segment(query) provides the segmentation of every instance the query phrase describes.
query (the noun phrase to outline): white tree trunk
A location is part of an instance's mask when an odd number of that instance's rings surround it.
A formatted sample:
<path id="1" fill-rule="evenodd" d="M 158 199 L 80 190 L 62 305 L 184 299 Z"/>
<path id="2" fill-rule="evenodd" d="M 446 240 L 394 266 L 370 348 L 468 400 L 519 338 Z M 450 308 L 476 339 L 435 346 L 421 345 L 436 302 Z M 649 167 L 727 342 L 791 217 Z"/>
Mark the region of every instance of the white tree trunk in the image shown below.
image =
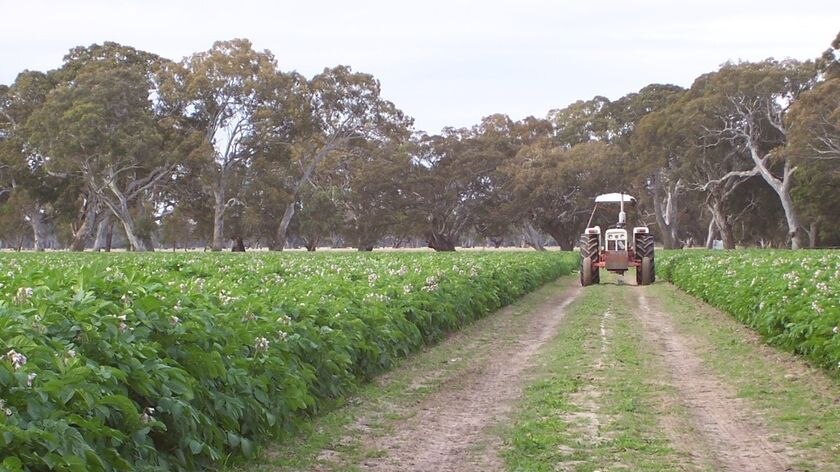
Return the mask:
<path id="1" fill-rule="evenodd" d="M 523 233 L 524 237 L 527 244 L 532 247 L 538 251 L 545 251 L 544 242 L 544 238 L 542 234 L 528 221 L 524 224 Z"/>
<path id="2" fill-rule="evenodd" d="M 721 237 L 724 249 L 735 249 L 734 239 L 733 239 L 731 226 L 724 211 L 722 202 L 714 200 L 708 206 L 713 218 L 714 223 Z"/>
<path id="3" fill-rule="evenodd" d="M 214 189 L 214 220 L 212 245 L 211 247 L 213 251 L 221 251 L 224 244 L 224 214 L 226 209 L 224 189 L 220 188 Z"/>
<path id="4" fill-rule="evenodd" d="M 131 247 L 135 251 L 139 252 L 154 251 L 154 247 L 146 244 L 143 238 L 139 237 L 136 232 L 132 216 L 128 204 L 128 200 L 112 179 L 108 184 L 109 188 L 117 201 L 115 202 L 106 197 L 101 199 L 111 211 L 113 215 L 122 225 L 127 238 Z"/>
<path id="5" fill-rule="evenodd" d="M 786 159 L 784 163 L 783 174 L 781 180 L 772 174 L 767 166 L 767 156 L 762 156 L 758 144 L 751 139 L 748 146 L 751 157 L 762 178 L 766 181 L 777 194 L 783 207 L 788 228 L 788 236 L 790 241 L 791 249 L 799 249 L 803 246 L 799 232 L 800 226 L 798 215 L 794 207 L 790 192 L 790 188 L 792 181 L 792 175 L 795 171 L 797 167 L 791 165 L 790 161 Z"/>
<path id="6" fill-rule="evenodd" d="M 107 210 L 103 211 L 101 220 L 98 225 L 94 245 L 94 250 L 96 251 L 107 250 L 108 242 L 108 236 L 111 231 L 112 223 L 113 225 L 111 211 Z"/>
<path id="7" fill-rule="evenodd" d="M 71 251 L 83 251 L 88 240 L 93 230 L 95 222 L 95 216 L 99 205 L 94 201 L 98 199 L 93 194 L 93 192 L 89 192 L 86 196 L 87 201 L 84 208 L 83 219 L 80 226 L 75 232 L 73 236 L 73 241 L 70 246 Z"/>
<path id="8" fill-rule="evenodd" d="M 713 245 L 716 228 L 715 219 L 713 215 L 710 219 L 708 226 L 707 235 L 705 243 L 705 247 L 708 249 L 712 249 Z"/>
<path id="9" fill-rule="evenodd" d="M 272 250 L 281 251 L 285 248 L 288 228 L 294 215 L 296 202 L 293 201 L 287 205 L 275 235 L 275 240 L 272 246 Z"/>
<path id="10" fill-rule="evenodd" d="M 40 205 L 36 204 L 33 211 L 28 216 L 30 225 L 33 231 L 34 251 L 45 251 L 47 240 L 49 236 L 48 234 L 46 221 Z"/>
<path id="11" fill-rule="evenodd" d="M 681 184 L 679 180 L 675 183 L 669 184 L 665 189 L 663 183 L 662 171 L 658 171 L 654 176 L 652 183 L 653 197 L 655 217 L 662 236 L 665 249 L 674 249 L 679 246 L 677 213 L 679 196 Z"/>

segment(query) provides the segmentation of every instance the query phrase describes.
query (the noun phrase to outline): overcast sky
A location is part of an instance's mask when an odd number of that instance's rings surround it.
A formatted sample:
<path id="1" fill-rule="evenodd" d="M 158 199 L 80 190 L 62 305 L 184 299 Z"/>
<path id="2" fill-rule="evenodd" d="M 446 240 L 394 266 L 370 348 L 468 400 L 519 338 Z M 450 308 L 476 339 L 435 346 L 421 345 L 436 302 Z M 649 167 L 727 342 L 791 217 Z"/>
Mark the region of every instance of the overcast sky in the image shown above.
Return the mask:
<path id="1" fill-rule="evenodd" d="M 381 82 L 384 96 L 414 118 L 416 128 L 437 133 L 444 126 L 471 126 L 488 114 L 502 112 L 517 120 L 530 115 L 544 117 L 548 110 L 600 94 L 615 99 L 651 83 L 671 83 L 688 87 L 696 76 L 714 70 L 726 60 L 760 60 L 767 57 L 811 59 L 826 49 L 840 29 L 840 8 L 837 1 L 800 0 L 610 1 L 535 0 L 483 1 L 436 0 L 402 1 L 359 0 L 353 1 L 152 0 L 140 1 L 100 0 L 0 0 L 4 20 L 0 35 L 0 83 L 10 84 L 22 69 L 47 70 L 60 67 L 63 55 L 73 46 L 114 41 L 176 60 L 197 51 L 209 49 L 215 40 L 248 37 L 257 49 L 271 49 L 283 70 L 296 70 L 310 77 L 329 65 L 348 64 L 355 70 L 371 73 Z"/>

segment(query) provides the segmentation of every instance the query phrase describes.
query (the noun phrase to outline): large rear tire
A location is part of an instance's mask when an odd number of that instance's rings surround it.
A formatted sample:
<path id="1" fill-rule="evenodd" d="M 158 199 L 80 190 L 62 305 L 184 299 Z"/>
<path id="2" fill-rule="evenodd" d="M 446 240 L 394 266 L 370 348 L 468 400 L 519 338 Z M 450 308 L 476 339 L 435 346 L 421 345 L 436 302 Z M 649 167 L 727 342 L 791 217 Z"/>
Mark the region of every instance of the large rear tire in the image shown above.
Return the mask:
<path id="1" fill-rule="evenodd" d="M 655 268 L 654 245 L 653 235 L 647 233 L 640 233 L 635 235 L 635 260 L 638 265 L 636 271 L 636 280 L 638 285 L 646 285 L 655 282 Z M 650 278 L 647 284 L 642 283 L 643 270 L 641 265 L 644 258 L 649 258 L 650 262 Z"/>
<path id="2" fill-rule="evenodd" d="M 592 268 L 591 263 L 588 263 L 588 260 L 584 258 L 582 262 L 580 274 L 581 286 L 588 286 L 593 283 L 592 276 Z"/>
<path id="3" fill-rule="evenodd" d="M 641 266 L 637 270 L 637 274 L 640 273 L 641 274 L 637 281 L 641 285 L 650 285 L 653 281 L 653 260 L 648 257 L 644 257 L 641 262 Z"/>
<path id="4" fill-rule="evenodd" d="M 580 270 L 581 276 L 581 285 L 586 286 L 600 283 L 600 274 L 598 268 L 592 266 L 599 260 L 599 240 L 597 235 L 585 234 L 581 236 L 579 247 L 581 262 Z"/>

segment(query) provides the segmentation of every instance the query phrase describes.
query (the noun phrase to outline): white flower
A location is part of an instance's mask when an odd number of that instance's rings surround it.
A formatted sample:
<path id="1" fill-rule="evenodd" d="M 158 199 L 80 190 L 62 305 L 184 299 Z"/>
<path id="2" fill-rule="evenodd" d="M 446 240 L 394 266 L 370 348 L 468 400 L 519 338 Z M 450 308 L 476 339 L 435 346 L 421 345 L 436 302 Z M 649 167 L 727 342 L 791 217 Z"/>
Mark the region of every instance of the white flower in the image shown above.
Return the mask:
<path id="1" fill-rule="evenodd" d="M 403 288 L 403 290 L 404 294 L 408 294 L 411 293 L 411 286 L 409 285 L 405 285 Z"/>
<path id="2" fill-rule="evenodd" d="M 66 352 L 65 357 L 70 358 L 75 358 L 77 354 L 75 350 L 71 348 Z"/>
<path id="3" fill-rule="evenodd" d="M 1 410 L 7 415 L 5 416 L 10 416 L 13 414 L 12 413 L 11 409 L 7 408 L 5 402 L 5 400 L 1 399 L 0 400 L 0 410 Z"/>
<path id="4" fill-rule="evenodd" d="M 33 372 L 34 373 L 29 373 L 27 376 L 27 387 L 32 387 L 32 384 L 34 380 L 37 376 L 37 374 Z"/>
<path id="5" fill-rule="evenodd" d="M 222 290 L 219 294 L 218 297 L 222 303 L 226 305 L 235 300 L 239 297 L 230 296 L 226 291 Z"/>
<path id="6" fill-rule="evenodd" d="M 33 289 L 29 287 L 20 287 L 17 291 L 16 295 L 14 298 L 14 303 L 19 304 L 24 302 L 31 297 L 33 293 Z"/>
<path id="7" fill-rule="evenodd" d="M 140 417 L 140 422 L 144 424 L 148 424 L 150 422 L 154 420 L 153 414 L 155 413 L 155 409 L 152 407 L 147 407 L 145 408 L 144 408 L 143 412 Z"/>
<path id="8" fill-rule="evenodd" d="M 180 319 L 180 318 L 174 315 L 173 314 L 170 318 L 170 323 L 174 326 L 179 324 L 181 320 Z"/>
<path id="9" fill-rule="evenodd" d="M 279 317 L 278 316 L 277 321 L 278 323 L 286 325 L 291 325 L 292 321 L 290 317 L 287 315 L 283 315 Z"/>
<path id="10" fill-rule="evenodd" d="M 378 276 L 376 273 L 372 273 L 368 275 L 368 280 L 369 284 L 373 284 L 378 280 Z"/>
<path id="11" fill-rule="evenodd" d="M 836 326 L 832 329 L 832 333 L 835 334 L 836 334 L 840 333 L 840 327 Z"/>
<path id="12" fill-rule="evenodd" d="M 823 308 L 818 305 L 816 301 L 812 301 L 811 306 L 812 309 L 818 313 L 822 313 L 823 309 Z"/>
<path id="13" fill-rule="evenodd" d="M 267 338 L 263 337 L 257 337 L 255 340 L 255 348 L 256 352 L 265 352 L 268 350 L 270 342 Z"/>
<path id="14" fill-rule="evenodd" d="M 20 353 L 19 353 L 12 349 L 7 352 L 6 356 L 10 361 L 14 369 L 17 370 L 21 367 L 26 364 L 27 360 L 26 356 Z"/>
<path id="15" fill-rule="evenodd" d="M 289 334 L 282 330 L 278 330 L 277 334 L 280 341 L 284 341 L 287 339 L 288 335 Z"/>

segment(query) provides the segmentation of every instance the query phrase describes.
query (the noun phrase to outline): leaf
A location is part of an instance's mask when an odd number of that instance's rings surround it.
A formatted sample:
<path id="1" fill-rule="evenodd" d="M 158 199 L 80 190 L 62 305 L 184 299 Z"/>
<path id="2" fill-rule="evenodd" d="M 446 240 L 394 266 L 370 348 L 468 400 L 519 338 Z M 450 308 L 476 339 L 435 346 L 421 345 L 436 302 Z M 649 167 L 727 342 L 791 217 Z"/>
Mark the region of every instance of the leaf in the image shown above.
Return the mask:
<path id="1" fill-rule="evenodd" d="M 17 472 L 23 472 L 23 463 L 17 456 L 11 456 L 4 459 L 0 465 L 2 468 L 0 471 Z"/>
<path id="2" fill-rule="evenodd" d="M 194 439 L 189 439 L 188 441 L 188 445 L 193 455 L 197 455 L 198 454 L 202 451 L 203 447 L 202 443 Z"/>

